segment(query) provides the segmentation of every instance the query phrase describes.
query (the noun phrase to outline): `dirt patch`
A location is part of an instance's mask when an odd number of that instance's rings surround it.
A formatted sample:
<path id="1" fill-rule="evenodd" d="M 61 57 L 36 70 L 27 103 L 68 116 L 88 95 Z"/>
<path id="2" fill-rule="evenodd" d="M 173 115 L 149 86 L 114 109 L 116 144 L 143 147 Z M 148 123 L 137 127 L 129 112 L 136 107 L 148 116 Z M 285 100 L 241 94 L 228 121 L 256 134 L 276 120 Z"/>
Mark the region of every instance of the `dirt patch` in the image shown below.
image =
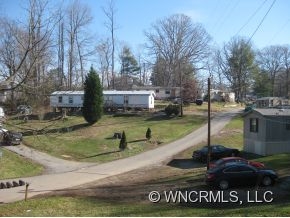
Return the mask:
<path id="1" fill-rule="evenodd" d="M 206 168 L 202 165 L 191 160 L 191 163 L 187 160 L 177 158 L 169 162 L 161 165 L 157 165 L 136 170 L 126 173 L 114 176 L 81 186 L 70 189 L 55 191 L 45 195 L 48 196 L 58 196 L 81 197 L 91 197 L 95 199 L 108 202 L 129 203 L 150 203 L 148 197 L 150 192 L 157 191 L 161 194 L 161 202 L 165 202 L 165 193 L 179 191 L 183 193 L 198 192 L 208 192 L 215 196 L 218 195 L 223 195 L 225 199 L 229 199 L 232 190 L 221 192 L 218 190 L 213 190 L 204 184 L 204 175 Z M 227 207 L 229 208 L 235 206 L 241 207 L 252 206 L 256 202 L 247 202 L 263 199 L 263 195 L 268 192 L 267 196 L 268 198 L 272 197 L 273 201 L 269 203 L 274 204 L 289 201 L 289 190 L 286 190 L 281 187 L 282 182 L 280 182 L 272 187 L 249 187 L 234 189 L 234 190 L 239 198 L 239 202 L 227 203 L 222 202 L 222 207 Z M 203 201 L 198 204 L 190 202 L 179 202 L 181 206 L 187 206 L 202 207 L 211 207 L 209 208 L 221 207 L 221 203 L 213 204 L 207 201 Z M 243 204 L 239 204 L 240 201 L 244 202 Z"/>

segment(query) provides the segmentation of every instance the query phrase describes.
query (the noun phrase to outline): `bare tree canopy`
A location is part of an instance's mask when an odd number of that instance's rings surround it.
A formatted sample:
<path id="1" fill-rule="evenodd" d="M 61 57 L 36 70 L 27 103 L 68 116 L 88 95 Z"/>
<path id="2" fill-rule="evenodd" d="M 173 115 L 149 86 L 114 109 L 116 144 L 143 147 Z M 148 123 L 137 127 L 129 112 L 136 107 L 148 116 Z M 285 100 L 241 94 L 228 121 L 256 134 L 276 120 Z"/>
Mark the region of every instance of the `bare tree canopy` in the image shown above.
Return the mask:
<path id="1" fill-rule="evenodd" d="M 201 24 L 193 23 L 190 17 L 182 14 L 176 14 L 162 20 L 157 21 L 156 23 L 152 25 L 152 30 L 145 32 L 148 42 L 146 46 L 150 53 L 150 54 L 154 56 L 156 60 L 162 60 L 165 65 L 162 73 L 166 73 L 168 80 L 166 85 L 171 85 L 176 84 L 176 75 L 184 63 L 188 63 L 192 64 L 196 68 L 204 59 L 208 53 L 209 43 L 211 38 Z"/>
<path id="2" fill-rule="evenodd" d="M 110 0 L 108 4 L 107 8 L 103 8 L 103 11 L 107 19 L 107 22 L 105 22 L 105 26 L 106 26 L 110 33 L 111 44 L 110 49 L 111 47 L 111 64 L 112 82 L 112 87 L 108 86 L 108 88 L 115 88 L 115 49 L 116 43 L 115 30 L 117 29 L 116 24 L 116 9 L 114 0 Z M 109 83 L 108 85 L 110 85 Z"/>
<path id="3" fill-rule="evenodd" d="M 231 41 L 224 45 L 221 51 L 217 52 L 217 58 L 219 67 L 230 84 L 232 88 L 236 95 L 236 98 L 240 100 L 244 99 L 247 92 L 250 86 L 251 80 L 253 74 L 257 69 L 255 62 L 255 54 L 252 48 L 250 43 L 246 40 L 242 38 L 232 38 Z"/>
<path id="4" fill-rule="evenodd" d="M 274 87 L 276 79 L 278 73 L 282 71 L 283 67 L 283 47 L 281 46 L 270 46 L 263 48 L 260 52 L 259 50 L 257 60 L 261 70 L 267 73 L 271 82 L 271 95 L 273 96 L 275 95 L 275 91 Z"/>
<path id="5" fill-rule="evenodd" d="M 80 83 L 83 84 L 85 75 L 84 74 L 84 65 L 85 57 L 93 54 L 94 50 L 95 49 L 86 51 L 86 49 L 90 45 L 92 41 L 89 35 L 86 30 L 87 27 L 92 21 L 91 11 L 89 7 L 83 4 L 81 4 L 79 0 L 74 0 L 69 6 L 66 11 L 67 19 L 67 24 L 66 28 L 67 32 L 67 38 L 69 46 L 68 51 L 68 88 L 71 89 L 73 84 L 77 84 L 80 79 Z M 77 65 L 79 65 L 80 73 L 77 73 Z"/>

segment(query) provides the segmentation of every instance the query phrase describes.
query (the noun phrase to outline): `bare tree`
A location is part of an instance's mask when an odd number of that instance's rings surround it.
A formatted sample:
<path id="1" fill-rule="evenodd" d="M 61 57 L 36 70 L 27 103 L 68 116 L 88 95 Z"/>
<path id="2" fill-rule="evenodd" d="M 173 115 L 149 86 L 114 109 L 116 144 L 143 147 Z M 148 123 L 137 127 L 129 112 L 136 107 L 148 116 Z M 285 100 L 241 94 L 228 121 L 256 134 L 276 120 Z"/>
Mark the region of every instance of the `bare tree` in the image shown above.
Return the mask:
<path id="1" fill-rule="evenodd" d="M 290 82 L 289 78 L 290 80 L 290 47 L 288 44 L 287 46 L 283 46 L 283 62 L 285 74 L 285 78 L 284 83 L 285 81 L 285 92 L 286 96 L 290 97 L 289 88 Z"/>
<path id="2" fill-rule="evenodd" d="M 111 78 L 109 73 L 109 69 L 111 61 L 110 50 L 110 44 L 109 39 L 105 39 L 107 40 L 101 40 L 99 44 L 97 46 L 97 53 L 99 65 L 99 70 L 101 73 L 102 83 L 102 87 L 104 87 L 105 80 L 107 83 L 106 85 L 109 89 L 110 85 L 110 82 Z"/>
<path id="3" fill-rule="evenodd" d="M 246 40 L 242 38 L 232 38 L 228 43 L 223 46 L 222 50 L 217 52 L 217 62 L 220 69 L 230 84 L 238 100 L 242 100 L 245 96 L 247 92 L 247 90 L 250 86 L 251 80 L 253 74 L 257 68 L 255 62 L 255 56 L 254 52 L 251 47 L 251 44 Z"/>
<path id="4" fill-rule="evenodd" d="M 58 70 L 57 68 L 58 74 L 58 83 L 57 85 L 58 89 L 61 88 L 63 88 L 64 84 L 65 75 L 64 72 L 64 58 L 65 54 L 64 47 L 64 16 L 62 12 L 62 9 L 60 8 L 58 16 L 59 16 L 58 35 L 58 47 L 57 51 L 58 57 Z"/>
<path id="5" fill-rule="evenodd" d="M 89 37 L 87 37 L 88 33 L 84 34 L 86 27 L 91 23 L 92 19 L 91 12 L 89 7 L 81 4 L 78 0 L 74 0 L 72 4 L 68 6 L 67 11 L 67 20 L 68 26 L 66 27 L 68 36 L 68 88 L 71 89 L 75 80 L 76 83 L 76 78 L 81 77 L 81 82 L 84 83 L 84 59 L 85 55 L 84 48 L 87 44 L 88 46 Z M 74 69 L 77 73 L 76 67 L 79 63 L 81 76 L 74 74 Z"/>
<path id="6" fill-rule="evenodd" d="M 107 27 L 110 32 L 111 44 L 111 64 L 112 82 L 112 87 L 107 87 L 114 89 L 115 87 L 115 71 L 114 67 L 115 61 L 115 48 L 116 44 L 115 31 L 117 29 L 115 19 L 116 14 L 116 10 L 114 0 L 110 0 L 108 4 L 107 8 L 103 8 L 103 11 L 108 20 L 109 21 L 105 22 L 105 26 Z"/>
<path id="7" fill-rule="evenodd" d="M 283 47 L 281 46 L 271 46 L 263 48 L 261 51 L 258 52 L 258 63 L 262 71 L 267 72 L 271 81 L 271 91 L 273 97 L 275 94 L 275 90 L 274 88 L 277 74 L 282 71 L 283 65 Z"/>
<path id="8" fill-rule="evenodd" d="M 50 59 L 50 40 L 54 27 L 55 23 L 52 16 L 47 16 L 45 13 L 45 9 L 47 5 L 45 1 L 37 0 L 31 0 L 27 9 L 26 10 L 28 16 L 27 23 L 23 22 L 19 23 L 2 17 L 0 23 L 1 27 L 0 54 L 1 55 L 0 60 L 2 69 L 2 76 L 6 84 L 9 84 L 1 91 L 12 91 L 11 96 L 13 104 L 14 102 L 13 98 L 14 96 L 13 90 L 17 89 L 20 91 L 25 91 L 37 97 L 39 86 L 40 88 L 41 77 L 44 73 L 46 65 Z M 9 72 L 5 74 L 4 72 Z"/>
<path id="9" fill-rule="evenodd" d="M 189 63 L 193 65 L 195 69 L 199 69 L 198 65 L 203 61 L 207 54 L 208 50 L 208 44 L 210 40 L 210 36 L 200 24 L 192 23 L 190 17 L 182 14 L 176 14 L 157 22 L 156 24 L 152 25 L 152 31 L 148 32 L 144 32 L 149 42 L 146 46 L 151 55 L 155 56 L 156 60 L 159 61 L 158 65 L 164 62 L 162 73 L 167 74 L 163 77 L 168 79 L 167 80 L 164 85 L 169 86 L 174 86 L 179 83 L 180 77 L 179 73 L 182 69 L 183 65 Z"/>

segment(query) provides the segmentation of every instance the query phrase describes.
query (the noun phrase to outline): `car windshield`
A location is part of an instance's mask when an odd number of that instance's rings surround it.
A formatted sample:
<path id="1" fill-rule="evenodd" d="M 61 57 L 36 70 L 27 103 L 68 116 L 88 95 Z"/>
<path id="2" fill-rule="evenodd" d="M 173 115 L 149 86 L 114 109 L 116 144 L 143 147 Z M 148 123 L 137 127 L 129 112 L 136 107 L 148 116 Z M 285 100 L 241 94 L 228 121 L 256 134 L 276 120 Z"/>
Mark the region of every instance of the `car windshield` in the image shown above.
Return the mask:
<path id="1" fill-rule="evenodd" d="M 217 145 L 216 147 L 220 150 L 224 150 L 225 148 L 225 147 L 221 145 Z"/>
<path id="2" fill-rule="evenodd" d="M 215 164 L 218 165 L 222 164 L 224 161 L 223 159 L 220 159 L 216 161 Z"/>
<path id="3" fill-rule="evenodd" d="M 201 151 L 206 152 L 208 151 L 208 148 L 207 147 L 203 147 L 201 150 Z"/>

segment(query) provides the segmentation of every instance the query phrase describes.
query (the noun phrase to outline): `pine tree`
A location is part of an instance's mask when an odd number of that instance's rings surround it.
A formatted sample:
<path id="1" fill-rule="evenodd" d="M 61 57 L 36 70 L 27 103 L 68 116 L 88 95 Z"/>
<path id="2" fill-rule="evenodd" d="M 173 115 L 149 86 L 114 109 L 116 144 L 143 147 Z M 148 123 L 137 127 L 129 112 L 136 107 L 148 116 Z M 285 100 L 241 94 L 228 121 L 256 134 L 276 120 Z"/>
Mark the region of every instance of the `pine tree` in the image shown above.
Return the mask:
<path id="1" fill-rule="evenodd" d="M 149 140 L 151 139 L 151 129 L 149 127 L 146 132 L 146 139 Z"/>
<path id="2" fill-rule="evenodd" d="M 124 150 L 127 146 L 127 142 L 125 132 L 123 131 L 119 146 L 120 151 L 121 150 Z"/>
<path id="3" fill-rule="evenodd" d="M 83 115 L 85 120 L 91 125 L 95 123 L 101 118 L 103 111 L 103 92 L 100 81 L 99 77 L 93 67 L 91 67 L 89 73 L 86 77 L 84 85 L 84 92 L 83 111 Z"/>

